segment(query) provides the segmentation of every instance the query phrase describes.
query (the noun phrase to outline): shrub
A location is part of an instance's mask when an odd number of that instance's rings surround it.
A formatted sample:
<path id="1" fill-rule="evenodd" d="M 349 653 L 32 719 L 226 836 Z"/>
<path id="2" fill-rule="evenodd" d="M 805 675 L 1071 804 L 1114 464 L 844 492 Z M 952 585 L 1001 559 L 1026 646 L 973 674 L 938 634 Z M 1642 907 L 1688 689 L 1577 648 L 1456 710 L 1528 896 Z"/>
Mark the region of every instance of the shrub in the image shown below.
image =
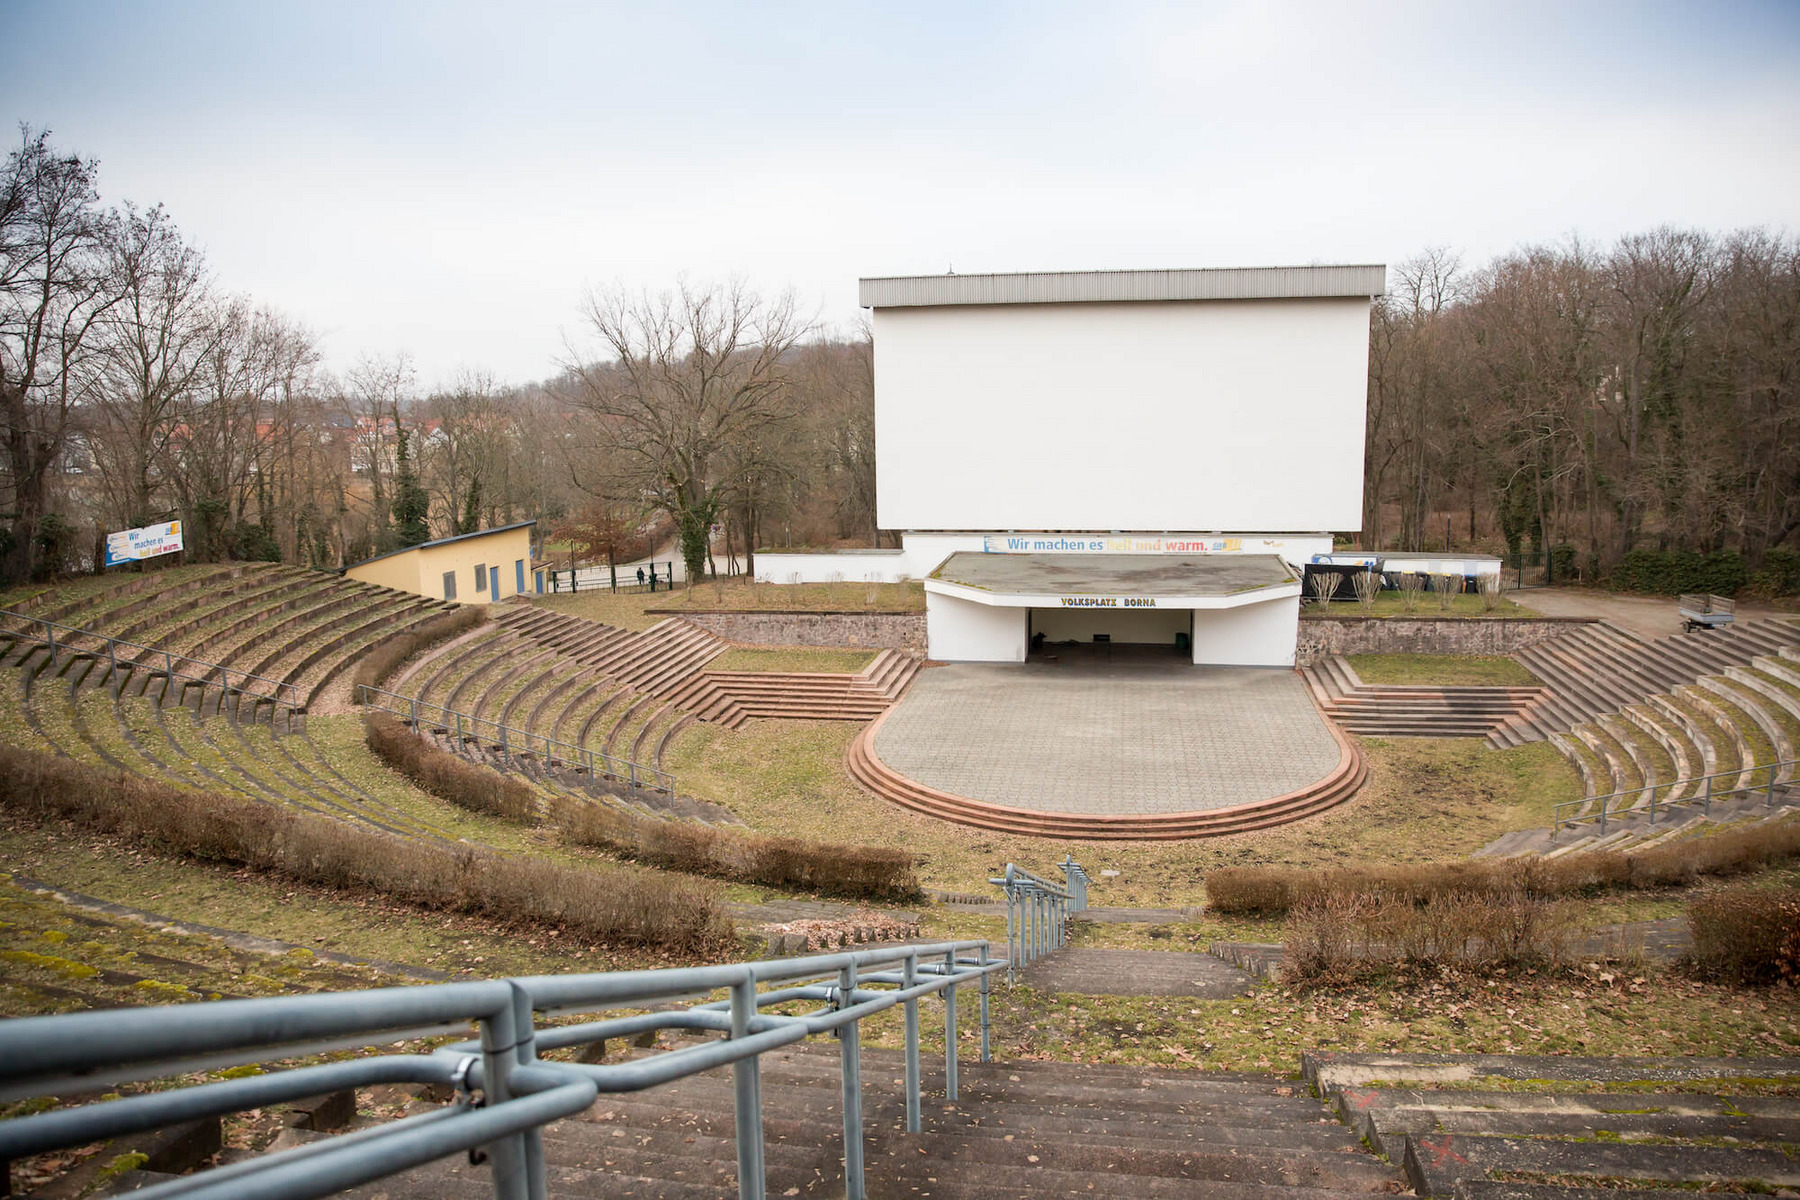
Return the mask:
<path id="1" fill-rule="evenodd" d="M 1800 552 L 1778 547 L 1767 551 L 1758 570 L 1752 574 L 1746 589 L 1749 594 L 1766 599 L 1787 596 L 1800 592 Z"/>
<path id="2" fill-rule="evenodd" d="M 792 890 L 820 892 L 851 897 L 896 900 L 914 899 L 921 893 L 911 856 L 903 851 L 877 847 L 832 844 L 754 834 L 689 822 L 644 816 L 599 804 L 563 798 L 552 803 L 550 817 L 569 841 L 604 848 L 644 863 L 667 869 Z M 418 737 L 405 724 L 383 712 L 366 714 L 367 742 L 374 753 L 430 793 L 464 808 L 510 819 L 531 820 L 537 812 L 537 792 L 489 767 L 469 762 Z"/>
<path id="3" fill-rule="evenodd" d="M 690 953 L 718 952 L 732 945 L 732 923 L 714 892 L 700 884 L 641 868 L 612 864 L 582 869 L 472 847 L 401 838 L 376 830 L 227 795 L 193 791 L 14 746 L 0 745 L 0 807 L 29 820 L 109 834 L 180 856 L 242 865 L 304 883 L 347 892 L 373 892 L 431 913 L 466 913 L 513 924 L 558 929 L 598 942 L 647 945 Z"/>
<path id="4" fill-rule="evenodd" d="M 604 847 L 642 862 L 666 868 L 784 889 L 888 900 L 911 900 L 921 894 L 912 859 L 905 851 L 880 847 L 830 844 L 756 834 L 681 821 L 645 817 L 594 803 L 563 801 L 555 806 L 554 818 L 570 841 Z"/>
<path id="5" fill-rule="evenodd" d="M 373 753 L 427 792 L 465 809 L 512 820 L 533 820 L 537 811 L 537 793 L 531 787 L 487 767 L 456 756 L 426 742 L 401 721 L 385 712 L 371 711 L 365 715 L 366 741 Z"/>
<path id="6" fill-rule="evenodd" d="M 1769 890 L 1743 885 L 1722 890 L 1693 903 L 1688 912 L 1693 948 L 1685 965 L 1690 971 L 1705 978 L 1744 984 L 1800 982 L 1800 888 Z"/>
<path id="7" fill-rule="evenodd" d="M 357 696 L 359 686 L 383 687 L 406 662 L 430 646 L 449 640 L 475 627 L 487 619 L 481 606 L 465 606 L 438 615 L 413 628 L 383 639 L 364 654 L 353 677 L 352 695 Z"/>
<path id="8" fill-rule="evenodd" d="M 1558 858 L 1475 859 L 1445 863 L 1310 871 L 1282 868 L 1226 868 L 1205 878 L 1209 907 L 1219 912 L 1281 915 L 1329 893 L 1377 892 L 1418 903 L 1453 894 L 1501 893 L 1512 888 L 1527 896 L 1549 899 L 1620 887 L 1651 888 L 1688 883 L 1699 877 L 1741 873 L 1800 856 L 1800 824 L 1786 823 L 1679 841 L 1633 853 L 1581 853 Z"/>

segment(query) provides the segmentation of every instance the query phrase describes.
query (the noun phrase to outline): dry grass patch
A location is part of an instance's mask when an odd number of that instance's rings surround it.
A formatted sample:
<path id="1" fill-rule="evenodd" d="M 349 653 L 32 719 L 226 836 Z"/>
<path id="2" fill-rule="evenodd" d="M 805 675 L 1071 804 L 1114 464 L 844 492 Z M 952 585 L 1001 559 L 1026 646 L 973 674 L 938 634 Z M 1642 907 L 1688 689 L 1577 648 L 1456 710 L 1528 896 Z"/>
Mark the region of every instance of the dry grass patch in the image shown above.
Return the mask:
<path id="1" fill-rule="evenodd" d="M 1549 824 L 1552 804 L 1581 796 L 1579 776 L 1554 748 L 1543 742 L 1496 752 L 1475 739 L 1370 739 L 1363 742 L 1372 773 L 1357 798 L 1322 815 L 1268 831 L 1187 842 L 1088 842 L 1016 836 L 973 829 L 912 812 L 866 794 L 848 777 L 842 758 L 861 728 L 847 723 L 756 720 L 733 732 L 714 726 L 694 726 L 673 744 L 667 765 L 694 794 L 724 805 L 760 832 L 902 849 L 924 857 L 919 878 L 928 887 L 982 894 L 994 891 L 986 881 L 1011 861 L 1041 873 L 1068 853 L 1094 877 L 1089 898 L 1095 905 L 1176 906 L 1200 904 L 1203 878 L 1224 867 L 1275 864 L 1317 869 L 1360 863 L 1419 863 L 1466 856 L 1505 832 Z"/>
<path id="2" fill-rule="evenodd" d="M 347 894 L 370 892 L 428 911 L 461 913 L 543 929 L 561 929 L 601 942 L 637 944 L 701 953 L 732 944 L 731 923 L 715 894 L 701 884 L 627 866 L 608 865 L 579 869 L 524 856 L 505 856 L 471 846 L 413 840 L 226 795 L 187 790 L 9 746 L 0 746 L 0 806 L 24 820 L 81 828 L 184 857 L 234 864 Z"/>
<path id="3" fill-rule="evenodd" d="M 1697 976 L 1722 982 L 1746 984 L 1800 984 L 1800 888 L 1764 889 L 1749 884 L 1725 889 L 1697 900 L 1690 908 L 1689 923 L 1693 939 L 1693 950 L 1686 966 Z"/>

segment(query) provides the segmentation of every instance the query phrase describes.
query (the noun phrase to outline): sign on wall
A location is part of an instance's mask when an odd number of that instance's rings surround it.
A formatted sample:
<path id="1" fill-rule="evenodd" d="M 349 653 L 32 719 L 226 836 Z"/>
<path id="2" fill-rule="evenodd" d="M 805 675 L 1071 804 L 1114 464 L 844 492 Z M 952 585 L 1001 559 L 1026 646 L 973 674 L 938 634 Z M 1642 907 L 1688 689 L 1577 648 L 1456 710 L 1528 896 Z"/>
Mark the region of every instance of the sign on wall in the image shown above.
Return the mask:
<path id="1" fill-rule="evenodd" d="M 181 551 L 184 547 L 180 520 L 160 524 L 107 534 L 104 565 L 111 566 Z"/>
<path id="2" fill-rule="evenodd" d="M 1244 539 L 1237 537 L 1177 537 L 1122 535 L 989 535 L 984 538 L 984 551 L 990 553 L 1066 552 L 1156 554 L 1241 553 L 1244 549 Z M 1273 547 L 1277 543 L 1272 539 L 1263 539 L 1263 545 Z"/>

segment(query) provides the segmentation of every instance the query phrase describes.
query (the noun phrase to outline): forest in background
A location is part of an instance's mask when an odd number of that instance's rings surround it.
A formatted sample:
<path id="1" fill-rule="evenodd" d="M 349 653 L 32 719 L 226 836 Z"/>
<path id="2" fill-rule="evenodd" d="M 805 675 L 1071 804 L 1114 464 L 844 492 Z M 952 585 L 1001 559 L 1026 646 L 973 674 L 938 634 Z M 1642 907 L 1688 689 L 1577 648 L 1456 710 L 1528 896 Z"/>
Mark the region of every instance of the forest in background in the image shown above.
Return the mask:
<path id="1" fill-rule="evenodd" d="M 403 352 L 366 356 L 340 373 L 326 370 L 317 333 L 253 298 L 227 292 L 166 210 L 100 204 L 97 165 L 26 129 L 0 177 L 0 572 L 10 581 L 93 568 L 104 532 L 172 519 L 186 522 L 189 559 L 260 558 L 328 568 L 419 541 L 535 517 L 546 540 L 591 562 L 624 561 L 676 544 L 693 578 L 710 569 L 750 569 L 757 548 L 872 546 L 892 537 L 876 528 L 872 346 L 865 328 L 848 337 L 824 335 L 790 294 L 762 296 L 740 283 L 685 285 L 661 294 L 594 290 L 582 307 L 589 344 L 552 379 L 509 385 L 476 370 L 424 387 Z M 1549 557 L 1557 573 L 1643 590 L 1794 590 L 1800 575 L 1800 249 L 1788 234 L 1658 229 L 1598 249 L 1573 238 L 1470 267 L 1440 248 L 1393 267 L 1371 319 L 1362 545 L 1387 550 L 1462 549 Z"/>

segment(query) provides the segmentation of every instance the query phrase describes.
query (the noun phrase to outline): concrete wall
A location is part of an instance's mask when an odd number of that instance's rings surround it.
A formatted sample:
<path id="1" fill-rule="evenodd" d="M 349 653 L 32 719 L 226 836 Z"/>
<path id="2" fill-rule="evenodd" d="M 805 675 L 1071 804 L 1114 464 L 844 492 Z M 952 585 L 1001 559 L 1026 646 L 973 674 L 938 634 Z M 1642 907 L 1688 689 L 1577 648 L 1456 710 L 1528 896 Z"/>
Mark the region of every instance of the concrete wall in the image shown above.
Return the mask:
<path id="1" fill-rule="evenodd" d="M 1353 529 L 1360 525 L 1368 344 L 1369 300 L 1333 299 L 1010 305 L 876 309 L 873 315 L 879 522 L 883 528 L 1134 530 L 1208 529 L 1286 531 Z"/>
<path id="2" fill-rule="evenodd" d="M 1026 655 L 1027 608 L 991 606 L 933 593 L 926 594 L 930 658 L 942 661 L 1024 662 Z"/>
<path id="3" fill-rule="evenodd" d="M 1297 655 L 1300 665 L 1308 665 L 1320 657 L 1335 654 L 1384 653 L 1444 653 L 1504 655 L 1574 631 L 1591 622 L 1584 618 L 1437 618 L 1425 616 L 1369 617 L 1308 617 L 1299 621 Z"/>
<path id="4" fill-rule="evenodd" d="M 788 552 L 759 551 L 756 557 L 756 577 L 759 582 L 782 584 L 826 582 L 896 582 L 917 577 L 908 573 L 910 560 L 905 551 L 897 549 Z"/>
<path id="5" fill-rule="evenodd" d="M 1299 597 L 1292 597 L 1224 609 L 1195 611 L 1193 632 L 1193 662 L 1205 665 L 1291 666 L 1295 664 L 1295 627 L 1298 621 Z"/>
<path id="6" fill-rule="evenodd" d="M 1188 609 L 1144 610 L 1031 608 L 1031 635 L 1042 633 L 1050 643 L 1066 641 L 1091 642 L 1095 633 L 1109 634 L 1111 642 L 1174 646 L 1177 633 L 1188 634 L 1193 624 L 1193 611 Z"/>
<path id="7" fill-rule="evenodd" d="M 653 615 L 681 617 L 735 643 L 755 645 L 791 645 L 913 650 L 922 653 L 927 650 L 927 619 L 923 612 L 768 612 L 697 611 L 681 608 L 652 611 Z"/>

